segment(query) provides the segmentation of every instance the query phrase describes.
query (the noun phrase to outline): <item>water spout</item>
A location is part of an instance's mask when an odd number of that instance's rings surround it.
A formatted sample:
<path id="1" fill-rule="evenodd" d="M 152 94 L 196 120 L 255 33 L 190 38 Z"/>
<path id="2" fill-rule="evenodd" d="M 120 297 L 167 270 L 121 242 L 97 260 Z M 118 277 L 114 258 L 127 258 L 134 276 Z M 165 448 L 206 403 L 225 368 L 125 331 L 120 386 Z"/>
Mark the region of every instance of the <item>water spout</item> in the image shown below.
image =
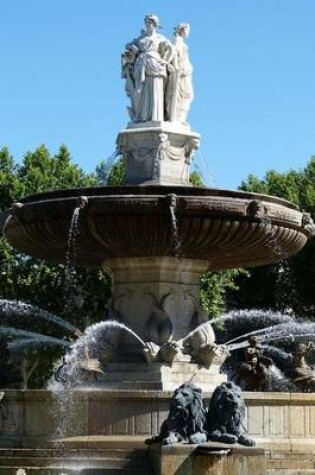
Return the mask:
<path id="1" fill-rule="evenodd" d="M 76 206 L 73 212 L 70 224 L 68 236 L 67 246 L 66 261 L 67 267 L 75 266 L 76 254 L 76 240 L 78 235 L 80 231 L 79 224 L 80 214 L 81 210 L 87 206 L 88 202 L 88 198 L 84 196 L 81 196 L 76 199 Z"/>
<path id="2" fill-rule="evenodd" d="M 168 197 L 170 201 L 169 207 L 170 211 L 171 221 L 171 236 L 172 248 L 176 258 L 177 257 L 178 257 L 180 249 L 180 243 L 178 235 L 178 229 L 176 212 L 177 206 L 177 198 L 175 194 L 172 194 L 168 196 Z"/>
<path id="3" fill-rule="evenodd" d="M 13 214 L 10 213 L 6 218 L 3 225 L 2 226 L 2 231 L 1 229 L 2 235 L 2 236 L 6 237 L 6 230 L 8 225 L 13 217 Z"/>
<path id="4" fill-rule="evenodd" d="M 77 237 L 80 231 L 79 223 L 81 210 L 83 210 L 87 206 L 88 202 L 88 198 L 84 196 L 79 196 L 76 201 L 76 206 L 73 212 L 70 224 L 68 236 L 66 256 L 65 255 L 66 271 L 66 287 L 68 295 L 68 300 L 67 309 L 69 314 L 71 309 L 75 307 L 75 288 L 76 284 L 75 280 L 76 274 L 75 268 L 77 251 Z"/>

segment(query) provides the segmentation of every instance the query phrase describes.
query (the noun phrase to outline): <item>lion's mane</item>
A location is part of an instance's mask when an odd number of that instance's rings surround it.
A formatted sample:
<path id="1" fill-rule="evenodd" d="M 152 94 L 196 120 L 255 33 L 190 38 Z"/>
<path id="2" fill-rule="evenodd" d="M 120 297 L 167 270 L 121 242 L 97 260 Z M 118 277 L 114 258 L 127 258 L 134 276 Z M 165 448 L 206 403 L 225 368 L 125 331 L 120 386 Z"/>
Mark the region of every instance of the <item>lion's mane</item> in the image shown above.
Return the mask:
<path id="1" fill-rule="evenodd" d="M 203 428 L 206 420 L 202 397 L 202 390 L 188 381 L 176 389 L 171 399 L 169 415 L 162 425 L 158 436 L 148 440 L 147 443 L 160 442 L 164 445 L 166 445 L 178 442 L 201 443 L 206 441 L 206 435 Z"/>
<path id="2" fill-rule="evenodd" d="M 255 445 L 255 442 L 247 436 L 244 426 L 245 410 L 245 404 L 241 394 L 241 389 L 231 382 L 225 382 L 218 386 L 215 390 L 210 401 L 209 408 L 207 415 L 206 428 L 208 435 L 208 439 L 215 441 L 227 443 L 238 443 L 249 446 Z"/>

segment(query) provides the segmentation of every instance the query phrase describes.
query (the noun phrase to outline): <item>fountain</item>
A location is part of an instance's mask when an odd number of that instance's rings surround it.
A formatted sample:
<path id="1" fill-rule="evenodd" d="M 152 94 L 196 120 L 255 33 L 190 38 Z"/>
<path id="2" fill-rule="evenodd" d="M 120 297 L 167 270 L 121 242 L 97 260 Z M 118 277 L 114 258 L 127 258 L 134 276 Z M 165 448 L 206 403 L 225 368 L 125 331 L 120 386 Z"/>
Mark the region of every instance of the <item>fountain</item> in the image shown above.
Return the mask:
<path id="1" fill-rule="evenodd" d="M 69 460 L 63 463 L 63 472 L 84 473 L 86 458 L 92 464 L 91 450 L 95 452 L 102 442 L 103 458 L 88 467 L 120 468 L 117 453 L 115 464 L 108 454 L 120 449 L 128 458 L 126 473 L 150 473 L 143 466 L 143 437 L 157 433 L 166 411 L 171 392 L 186 381 L 191 381 L 207 393 L 227 379 L 219 370 L 228 354 L 226 345 L 216 341 L 212 327 L 199 306 L 200 276 L 204 271 L 253 266 L 275 262 L 298 252 L 315 233 L 314 223 L 292 203 L 276 197 L 245 192 L 191 187 L 189 183 L 189 166 L 199 145 L 200 135 L 192 130 L 186 120 L 193 96 L 192 69 L 185 40 L 189 30 L 189 24 L 178 24 L 173 42 L 156 32 L 159 21 L 155 15 L 146 15 L 143 33 L 127 45 L 122 55 L 122 74 L 126 81 L 126 92 L 130 100 L 130 123 L 117 136 L 117 151 L 127 163 L 126 186 L 58 190 L 23 198 L 0 217 L 4 234 L 9 243 L 19 251 L 40 259 L 47 259 L 73 266 L 100 267 L 112 277 L 112 307 L 110 311 L 116 321 L 101 322 L 88 329 L 73 346 L 58 375 L 62 393 L 71 394 L 70 404 L 64 412 L 73 416 L 61 441 L 56 439 L 54 423 L 48 415 L 47 405 L 55 405 L 47 393 L 27 393 L 17 402 L 19 395 L 12 395 L 13 427 L 5 427 L 7 445 L 27 447 L 49 445 L 54 438 L 55 452 L 48 453 L 53 467 L 60 470 L 60 458 L 69 450 Z M 77 378 L 82 376 L 82 370 L 95 375 L 78 387 Z M 252 427 L 257 431 L 253 417 L 253 407 L 249 407 L 249 434 Z M 35 423 L 31 418 L 35 408 L 40 408 Z M 75 448 L 80 448 L 80 464 L 75 455 Z M 257 415 L 263 406 L 256 399 Z"/>

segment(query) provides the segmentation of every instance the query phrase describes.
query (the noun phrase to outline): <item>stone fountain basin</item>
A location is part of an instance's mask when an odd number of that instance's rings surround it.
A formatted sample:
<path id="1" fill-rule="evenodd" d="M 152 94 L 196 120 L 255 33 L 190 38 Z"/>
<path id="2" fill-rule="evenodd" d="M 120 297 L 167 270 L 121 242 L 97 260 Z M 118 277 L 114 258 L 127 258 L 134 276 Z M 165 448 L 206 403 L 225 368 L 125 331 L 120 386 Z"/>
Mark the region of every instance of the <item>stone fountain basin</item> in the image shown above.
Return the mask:
<path id="1" fill-rule="evenodd" d="M 221 269 L 254 266 L 270 263 L 295 254 L 304 246 L 311 235 L 309 227 L 304 224 L 303 213 L 293 204 L 280 198 L 238 191 L 187 187 L 147 186 L 124 186 L 58 190 L 25 198 L 0 216 L 5 235 L 11 245 L 19 251 L 40 259 L 45 259 L 61 262 L 65 261 L 71 218 L 76 207 L 82 203 L 81 196 L 86 196 L 87 202 L 80 211 L 79 230 L 76 240 L 76 265 L 87 267 L 101 266 L 107 258 L 160 257 L 177 257 L 185 259 L 196 259 L 206 261 L 209 269 Z M 174 211 L 172 219 L 171 207 Z"/>

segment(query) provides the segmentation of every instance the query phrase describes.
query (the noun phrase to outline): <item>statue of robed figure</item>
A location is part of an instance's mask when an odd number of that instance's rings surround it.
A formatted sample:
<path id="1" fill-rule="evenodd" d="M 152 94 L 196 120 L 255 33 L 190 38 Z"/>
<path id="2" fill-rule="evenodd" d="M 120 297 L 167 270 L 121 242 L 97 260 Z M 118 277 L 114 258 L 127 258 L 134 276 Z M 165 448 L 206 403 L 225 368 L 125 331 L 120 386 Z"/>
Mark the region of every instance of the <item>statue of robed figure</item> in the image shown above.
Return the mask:
<path id="1" fill-rule="evenodd" d="M 168 39 L 156 31 L 159 25 L 159 20 L 157 16 L 151 14 L 145 16 L 145 27 L 140 36 L 126 45 L 124 53 L 122 55 L 122 77 L 126 79 L 126 91 L 127 95 L 131 100 L 131 107 L 128 108 L 130 116 L 133 122 L 160 121 L 165 120 L 165 113 L 164 94 L 168 73 L 168 66 L 174 58 L 175 54 L 175 47 Z"/>

